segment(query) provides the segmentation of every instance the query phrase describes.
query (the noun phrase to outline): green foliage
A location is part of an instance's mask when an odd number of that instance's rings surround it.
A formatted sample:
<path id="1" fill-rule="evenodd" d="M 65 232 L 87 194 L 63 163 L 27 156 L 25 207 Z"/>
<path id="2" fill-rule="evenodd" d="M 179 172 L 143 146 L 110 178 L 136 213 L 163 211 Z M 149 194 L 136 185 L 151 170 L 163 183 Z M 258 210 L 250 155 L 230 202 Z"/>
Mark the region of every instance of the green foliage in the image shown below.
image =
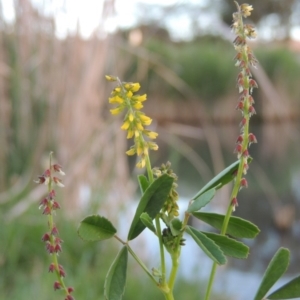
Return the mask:
<path id="1" fill-rule="evenodd" d="M 270 289 L 280 278 L 286 271 L 288 267 L 289 263 L 290 255 L 289 250 L 284 248 L 280 248 L 275 254 L 268 266 L 268 267 L 263 277 L 262 281 L 254 298 L 254 300 L 260 300 L 264 298 L 266 294 Z M 286 299 L 290 298 L 289 296 L 288 298 L 284 298 Z"/>
<path id="2" fill-rule="evenodd" d="M 86 241 L 99 241 L 112 238 L 117 231 L 110 221 L 105 218 L 98 215 L 94 215 L 86 217 L 82 220 L 78 229 L 78 233 L 81 238 Z"/>
<path id="3" fill-rule="evenodd" d="M 188 208 L 187 212 L 191 213 L 199 210 L 203 207 L 207 205 L 213 198 L 217 189 L 213 188 L 209 190 L 204 192 L 205 193 L 199 195 Z"/>
<path id="4" fill-rule="evenodd" d="M 123 293 L 124 295 L 126 280 L 127 265 L 128 257 L 128 251 L 126 246 L 123 246 L 122 248 L 113 262 L 110 268 L 106 277 L 104 289 L 104 293 L 107 300 L 118 300 L 122 299 Z"/>
<path id="5" fill-rule="evenodd" d="M 145 225 L 143 223 L 140 219 L 141 214 L 145 212 L 149 215 L 151 219 L 154 219 L 157 214 L 158 214 L 170 192 L 174 179 L 166 174 L 165 174 L 155 180 L 145 191 L 139 203 L 130 228 L 128 235 L 128 240 L 131 240 L 135 238 L 145 229 Z"/>
<path id="6" fill-rule="evenodd" d="M 232 239 L 226 236 L 218 234 L 200 231 L 204 234 L 218 245 L 225 255 L 241 259 L 245 259 L 248 257 L 249 251 L 249 247 L 242 243 Z"/>
<path id="7" fill-rule="evenodd" d="M 218 264 L 225 264 L 227 261 L 222 250 L 221 249 L 214 241 L 201 232 L 190 226 L 188 226 L 186 230 L 187 233 L 191 235 L 191 236 L 197 244 L 205 253 L 205 254 Z"/>
<path id="8" fill-rule="evenodd" d="M 260 231 L 258 227 L 249 221 L 243 219 L 238 217 L 231 216 L 229 222 L 228 226 L 227 231 L 226 233 L 234 237 L 239 238 L 255 238 L 256 236 Z M 218 214 L 214 213 L 198 212 L 194 212 L 193 215 L 194 216 L 199 219 L 205 222 L 215 228 L 219 230 L 221 230 L 224 220 L 225 216 L 223 215 Z"/>
<path id="9" fill-rule="evenodd" d="M 268 299 L 288 299 L 299 298 L 300 296 L 300 276 L 297 276 L 297 277 L 293 279 L 275 291 L 269 295 L 268 294 Z"/>
<path id="10" fill-rule="evenodd" d="M 213 188 L 219 189 L 225 185 L 233 180 L 238 169 L 240 161 L 236 161 L 218 174 L 205 185 L 191 200 L 195 200 L 204 193 L 209 190 Z M 248 163 L 253 159 L 249 158 Z"/>

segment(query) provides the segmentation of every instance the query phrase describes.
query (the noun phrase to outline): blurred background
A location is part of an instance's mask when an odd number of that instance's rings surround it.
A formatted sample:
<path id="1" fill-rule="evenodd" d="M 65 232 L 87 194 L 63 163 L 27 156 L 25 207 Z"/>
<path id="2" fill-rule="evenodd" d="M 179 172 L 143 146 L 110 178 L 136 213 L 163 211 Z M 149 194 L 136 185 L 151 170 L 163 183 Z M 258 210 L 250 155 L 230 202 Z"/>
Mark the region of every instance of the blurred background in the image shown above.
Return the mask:
<path id="1" fill-rule="evenodd" d="M 50 260 L 40 239 L 47 230 L 47 220 L 38 209 L 40 201 L 46 191 L 45 186 L 38 186 L 32 181 L 47 168 L 50 151 L 54 151 L 54 160 L 63 166 L 65 188 L 58 191 L 57 199 L 62 208 L 55 219 L 64 243 L 60 260 L 67 272 L 66 283 L 75 287 L 74 296 L 78 299 L 102 299 L 105 275 L 120 246 L 114 240 L 95 244 L 82 242 L 75 232 L 80 221 L 86 214 L 99 213 L 108 217 L 121 230 L 120 235 L 125 238 L 139 196 L 134 159 L 126 157 L 124 153 L 132 143 L 120 129 L 122 118 L 111 117 L 107 100 L 114 85 L 105 81 L 104 74 L 118 75 L 123 81 L 141 82 L 141 92 L 149 95 L 144 110 L 154 120 L 152 129 L 159 133 L 159 151 L 151 153 L 152 165 L 157 166 L 169 159 L 179 178 L 180 205 L 184 211 L 190 199 L 208 180 L 237 159 L 233 152 L 239 131 L 240 113 L 236 111 L 238 92 L 235 82 L 238 70 L 234 65 L 233 37 L 230 27 L 235 6 L 232 1 L 210 0 L 161 1 L 115 0 L 98 1 L 68 0 L 1 0 L 0 5 L 0 274 L 0 299 L 57 299 L 63 296 L 53 290 L 54 275 L 47 272 Z M 300 133 L 300 0 L 248 0 L 255 10 L 247 22 L 256 25 L 259 38 L 249 42 L 259 62 L 258 68 L 252 70 L 260 88 L 253 93 L 257 114 L 251 120 L 251 129 L 260 143 L 250 146 L 250 154 L 254 158 L 247 176 L 249 188 L 240 192 L 236 214 L 253 222 L 262 230 L 257 239 L 243 241 L 252 248 L 246 261 L 230 259 L 228 265 L 219 269 L 213 299 L 251 299 L 268 262 L 281 245 L 291 250 L 291 264 L 286 277 L 299 274 L 300 252 Z M 176 292 L 178 299 L 194 300 L 202 297 L 211 263 L 189 239 L 183 250 L 180 275 Z M 124 299 L 143 299 L 146 292 L 149 299 L 163 299 L 134 262 L 130 260 L 129 279 Z M 159 266 L 155 258 L 157 245 L 145 232 L 133 246 L 150 268 Z M 223 213 L 227 205 L 231 187 L 227 186 L 218 193 L 208 209 Z M 195 221 L 192 225 L 205 230 L 205 225 Z"/>

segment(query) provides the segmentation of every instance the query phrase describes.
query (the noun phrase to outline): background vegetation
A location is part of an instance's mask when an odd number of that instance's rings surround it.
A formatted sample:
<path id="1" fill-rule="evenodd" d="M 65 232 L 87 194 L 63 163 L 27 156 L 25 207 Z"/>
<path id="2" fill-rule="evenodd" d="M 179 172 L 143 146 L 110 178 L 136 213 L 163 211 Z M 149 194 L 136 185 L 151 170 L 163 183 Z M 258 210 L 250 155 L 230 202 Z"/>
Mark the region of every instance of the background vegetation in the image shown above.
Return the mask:
<path id="1" fill-rule="evenodd" d="M 196 31 L 190 41 L 174 40 L 165 27 L 153 24 L 153 20 L 145 18 L 135 28 L 121 30 L 103 39 L 96 35 L 84 40 L 78 32 L 63 39 L 56 38 L 54 18 L 44 15 L 28 1 L 16 1 L 14 22 L 10 23 L 1 18 L 0 39 L 0 223 L 0 299 L 53 299 L 58 296 L 52 292 L 52 276 L 47 273 L 48 259 L 41 238 L 46 229 L 46 223 L 37 206 L 45 190 L 34 185 L 33 179 L 44 170 L 50 149 L 66 173 L 65 188 L 58 197 L 62 208 L 57 217 L 64 243 L 61 257 L 71 283 L 76 289 L 75 298 L 93 299 L 102 292 L 105 273 L 117 250 L 117 243 L 86 244 L 76 236 L 76 227 L 82 216 L 97 211 L 116 220 L 115 207 L 126 208 L 133 200 L 136 189 L 134 163 L 124 155 L 127 141 L 119 129 L 120 123 L 109 116 L 107 102 L 110 89 L 104 79 L 104 74 L 114 74 L 127 81 L 139 81 L 149 98 L 146 108 L 147 114 L 156 120 L 156 131 L 160 133 L 158 143 L 161 150 L 154 158 L 155 166 L 169 158 L 179 176 L 179 188 L 183 197 L 191 196 L 202 184 L 235 159 L 232 153 L 238 129 L 239 116 L 236 112 L 237 94 L 235 86 L 236 71 L 233 65 L 234 51 L 230 42 L 230 28 L 222 35 Z M 258 116 L 253 118 L 253 130 L 260 143 L 249 150 L 255 159 L 251 166 L 249 189 L 242 196 L 237 213 L 259 225 L 263 230 L 248 262 L 232 261 L 231 265 L 246 271 L 259 271 L 259 267 L 252 262 L 253 256 L 263 263 L 269 260 L 278 244 L 291 248 L 294 272 L 300 260 L 299 245 L 300 223 L 299 219 L 300 193 L 299 187 L 300 173 L 299 152 L 300 74 L 298 45 L 286 35 L 281 39 L 253 43 L 254 51 L 261 65 L 253 71 L 260 88 L 255 97 Z M 148 287 L 147 278 L 137 276 L 139 270 L 134 265 L 127 289 L 126 299 L 139 299 L 137 286 L 143 286 L 150 299 L 158 299 Z M 287 22 L 286 15 L 297 1 L 290 1 L 283 11 L 278 7 L 255 8 L 263 13 L 253 19 L 259 25 L 267 21 L 262 18 L 269 12 L 276 13 L 287 28 L 293 24 Z M 198 282 L 188 282 L 182 277 L 178 294 L 184 291 L 186 300 L 200 299 L 194 290 L 200 290 Z M 218 193 L 216 204 L 221 210 L 228 197 L 228 189 Z M 101 19 L 109 18 L 108 13 L 113 3 L 108 1 Z M 228 7 L 218 7 L 226 24 Z M 134 36 L 142 37 L 137 44 Z M 202 14 L 205 9 L 200 7 L 198 11 Z M 191 10 L 191 19 L 195 17 Z"/>

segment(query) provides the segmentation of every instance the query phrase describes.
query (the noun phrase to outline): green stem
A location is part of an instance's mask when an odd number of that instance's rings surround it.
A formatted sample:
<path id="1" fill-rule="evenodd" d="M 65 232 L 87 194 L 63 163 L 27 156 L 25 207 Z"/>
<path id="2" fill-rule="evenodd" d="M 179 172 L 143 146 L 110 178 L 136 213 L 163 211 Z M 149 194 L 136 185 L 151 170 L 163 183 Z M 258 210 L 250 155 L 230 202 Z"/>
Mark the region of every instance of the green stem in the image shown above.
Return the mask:
<path id="1" fill-rule="evenodd" d="M 128 250 L 132 256 L 142 268 L 150 278 L 155 284 L 156 285 L 158 285 L 158 283 L 152 274 L 141 260 L 132 249 L 129 245 L 128 243 L 122 242 L 125 246 L 126 245 Z M 117 239 L 120 241 L 122 241 L 119 238 Z"/>
<path id="2" fill-rule="evenodd" d="M 173 291 L 174 286 L 177 273 L 179 265 L 179 261 L 180 251 L 175 253 L 171 256 L 172 260 L 172 267 L 169 279 L 168 285 L 171 291 Z"/>

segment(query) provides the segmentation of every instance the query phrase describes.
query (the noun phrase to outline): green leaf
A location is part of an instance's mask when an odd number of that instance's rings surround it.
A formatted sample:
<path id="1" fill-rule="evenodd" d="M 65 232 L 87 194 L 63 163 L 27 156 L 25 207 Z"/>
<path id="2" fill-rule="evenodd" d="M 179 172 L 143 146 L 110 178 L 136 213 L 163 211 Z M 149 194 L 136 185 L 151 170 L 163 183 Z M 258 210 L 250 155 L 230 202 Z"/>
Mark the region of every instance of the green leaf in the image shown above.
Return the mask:
<path id="1" fill-rule="evenodd" d="M 126 276 L 128 256 L 128 250 L 126 246 L 124 246 L 120 251 L 110 267 L 105 280 L 104 291 L 105 298 L 108 300 L 121 300 L 124 293 L 126 281 Z"/>
<path id="2" fill-rule="evenodd" d="M 170 223 L 170 229 L 173 236 L 176 236 L 180 234 L 182 229 L 182 223 L 178 218 L 174 218 Z"/>
<path id="3" fill-rule="evenodd" d="M 241 160 L 238 160 L 225 169 L 217 175 L 204 186 L 192 199 L 193 200 L 197 199 L 200 195 L 204 194 L 207 191 L 213 188 L 219 189 L 223 186 L 231 181 L 235 178 L 235 174 L 238 169 L 240 161 Z M 248 158 L 248 163 L 252 162 L 252 158 Z"/>
<path id="4" fill-rule="evenodd" d="M 259 300 L 263 299 L 266 294 L 269 290 L 285 272 L 286 271 L 289 264 L 289 260 L 290 254 L 289 250 L 285 248 L 280 248 L 275 254 L 272 259 L 267 268 L 263 277 L 262 281 L 256 294 L 254 300 Z"/>
<path id="5" fill-rule="evenodd" d="M 267 299 L 290 299 L 299 298 L 300 296 L 300 276 L 298 276 L 287 283 L 272 293 L 268 296 L 267 295 Z"/>
<path id="6" fill-rule="evenodd" d="M 111 238 L 112 237 L 116 234 L 117 230 L 116 229 L 109 220 L 105 218 L 98 215 L 92 215 L 87 217 L 81 221 L 78 230 L 78 234 L 83 240 L 88 241 L 99 241 Z"/>
<path id="7" fill-rule="evenodd" d="M 141 194 L 143 195 L 146 189 L 147 189 L 149 185 L 148 178 L 147 180 L 146 176 L 142 175 L 139 175 L 138 177 L 139 187 L 140 185 Z"/>
<path id="8" fill-rule="evenodd" d="M 166 199 L 170 192 L 174 179 L 168 175 L 164 174 L 154 181 L 145 191 L 139 203 L 128 234 L 128 240 L 131 240 L 137 237 L 145 228 L 145 226 L 141 220 L 140 217 L 143 212 L 147 212 L 152 221 L 159 212 L 166 200 Z"/>
<path id="9" fill-rule="evenodd" d="M 213 188 L 209 190 L 200 195 L 199 194 L 199 198 L 196 198 L 194 197 L 192 204 L 188 207 L 187 212 L 192 213 L 192 212 L 200 210 L 200 209 L 208 204 L 213 198 L 217 189 Z"/>
<path id="10" fill-rule="evenodd" d="M 225 255 L 241 259 L 244 259 L 248 257 L 249 251 L 249 247 L 247 246 L 243 243 L 232 239 L 226 236 L 218 234 L 200 231 L 204 234 L 218 245 Z"/>
<path id="11" fill-rule="evenodd" d="M 227 262 L 226 258 L 224 254 L 218 245 L 204 234 L 194 228 L 190 226 L 186 226 L 186 232 L 191 235 L 191 236 L 195 241 L 198 245 L 206 254 L 209 257 L 215 262 L 218 264 L 224 264 Z"/>
<path id="12" fill-rule="evenodd" d="M 147 213 L 142 213 L 140 217 L 141 220 L 144 225 L 149 229 L 156 234 L 156 229 L 154 225 L 153 226 L 153 221 Z"/>
<path id="13" fill-rule="evenodd" d="M 254 224 L 249 221 L 246 220 L 241 218 L 232 216 L 230 218 L 226 234 L 228 234 L 234 237 L 239 238 L 254 238 L 260 231 L 258 227 Z M 192 215 L 206 223 L 219 230 L 221 230 L 225 216 L 219 214 L 213 213 L 197 212 L 193 212 Z"/>

